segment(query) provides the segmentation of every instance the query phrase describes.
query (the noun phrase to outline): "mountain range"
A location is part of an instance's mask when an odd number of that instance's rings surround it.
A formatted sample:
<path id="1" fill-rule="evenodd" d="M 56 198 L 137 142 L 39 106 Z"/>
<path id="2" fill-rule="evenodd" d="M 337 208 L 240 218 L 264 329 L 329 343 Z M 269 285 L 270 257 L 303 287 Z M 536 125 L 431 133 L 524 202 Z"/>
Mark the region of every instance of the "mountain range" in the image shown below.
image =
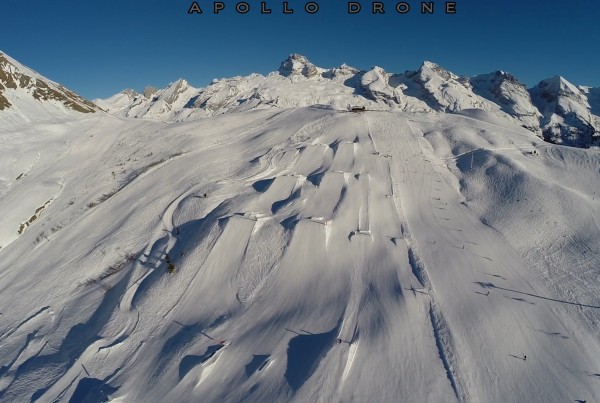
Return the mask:
<path id="1" fill-rule="evenodd" d="M 94 101 L 106 110 L 121 116 L 170 120 L 182 120 L 262 107 L 300 107 L 321 104 L 337 109 L 345 109 L 349 106 L 363 106 L 379 110 L 454 113 L 471 109 L 490 111 L 531 131 L 550 142 L 571 146 L 586 147 L 600 144 L 600 88 L 576 86 L 559 76 L 550 78 L 529 89 L 511 74 L 501 71 L 470 77 L 460 77 L 431 62 L 424 62 L 418 70 L 397 74 L 388 73 L 378 66 L 367 72 L 344 65 L 338 68 L 325 69 L 315 66 L 304 56 L 292 53 L 281 65 L 278 71 L 265 76 L 254 74 L 244 77 L 216 80 L 207 87 L 198 89 L 181 79 L 160 90 L 149 88 L 141 94 L 129 89 L 108 99 Z"/>
<path id="2" fill-rule="evenodd" d="M 42 105 L 53 111 L 67 109 L 87 113 L 102 109 L 118 116 L 179 121 L 262 107 L 296 107 L 322 105 L 337 109 L 344 109 L 351 105 L 378 109 L 423 112 L 457 113 L 463 110 L 476 109 L 493 112 L 537 134 L 545 140 L 553 143 L 579 147 L 588 147 L 600 144 L 600 88 L 577 86 L 560 76 L 543 80 L 530 90 L 511 74 L 501 71 L 470 77 L 460 77 L 431 62 L 424 62 L 417 71 L 407 71 L 401 74 L 388 73 L 378 66 L 364 72 L 346 65 L 336 68 L 326 69 L 315 66 L 303 55 L 293 54 L 283 61 L 278 71 L 265 76 L 258 74 L 217 80 L 203 88 L 195 88 L 182 78 L 161 89 L 148 87 L 141 93 L 128 89 L 107 99 L 86 100 L 62 86 L 47 79 L 0 52 L 0 110 L 11 111 L 13 120 L 27 115 L 48 113 Z"/>
<path id="3" fill-rule="evenodd" d="M 528 89 L 504 71 L 465 79 L 426 61 L 417 71 L 391 75 L 377 66 L 366 72 L 347 66 L 324 70 L 298 55 L 291 55 L 275 73 L 216 80 L 200 90 L 180 79 L 165 89 L 127 90 L 108 99 L 90 102 L 4 55 L 0 56 L 0 373 L 0 402 L 461 402 L 600 402 L 600 198 L 600 151 L 597 145 L 598 90 L 574 86 L 558 76 Z"/>

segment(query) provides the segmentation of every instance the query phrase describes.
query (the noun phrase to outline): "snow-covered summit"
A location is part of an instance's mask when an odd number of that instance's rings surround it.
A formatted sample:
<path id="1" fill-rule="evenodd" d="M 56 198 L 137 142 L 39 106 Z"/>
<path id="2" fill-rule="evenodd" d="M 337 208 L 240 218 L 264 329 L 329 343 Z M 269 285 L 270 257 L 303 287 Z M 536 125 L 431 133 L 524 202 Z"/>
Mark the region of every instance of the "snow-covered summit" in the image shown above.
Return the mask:
<path id="1" fill-rule="evenodd" d="M 599 112 L 595 107 L 593 95 L 597 92 L 592 89 L 585 90 L 574 85 L 560 75 L 542 81 L 530 90 L 532 100 L 542 114 L 541 125 L 544 138 L 549 141 L 561 144 L 577 146 L 587 146 L 600 143 L 600 116 L 593 114 Z M 587 98 L 592 97 L 592 105 Z"/>
<path id="2" fill-rule="evenodd" d="M 394 87 L 390 85 L 390 75 L 382 68 L 378 66 L 374 66 L 371 70 L 362 75 L 360 83 L 360 88 L 366 97 L 376 102 L 382 100 L 388 104 L 394 106 L 399 106 L 405 104 L 404 95 L 402 91 L 403 86 L 398 86 Z"/>
<path id="3" fill-rule="evenodd" d="M 413 97 L 420 99 L 427 103 L 432 109 L 443 112 L 454 112 L 466 109 L 480 109 L 488 111 L 495 109 L 493 104 L 473 92 L 470 83 L 466 77 L 460 77 L 432 62 L 425 61 L 416 72 L 407 72 L 396 78 L 401 82 L 407 86 L 406 94 Z"/>
<path id="4" fill-rule="evenodd" d="M 287 77 L 295 75 L 301 75 L 308 78 L 316 76 L 324 70 L 319 68 L 318 68 L 307 59 L 306 57 L 296 53 L 290 55 L 287 59 L 282 62 L 280 67 L 278 71 L 283 76 Z"/>
<path id="5" fill-rule="evenodd" d="M 529 93 L 525 85 L 520 82 L 517 78 L 510 74 L 502 71 L 496 71 L 492 73 L 479 75 L 469 79 L 474 93 L 498 105 L 502 110 L 512 117 L 522 126 L 532 131 L 537 134 L 541 134 L 540 125 L 540 118 L 543 116 L 533 104 Z"/>

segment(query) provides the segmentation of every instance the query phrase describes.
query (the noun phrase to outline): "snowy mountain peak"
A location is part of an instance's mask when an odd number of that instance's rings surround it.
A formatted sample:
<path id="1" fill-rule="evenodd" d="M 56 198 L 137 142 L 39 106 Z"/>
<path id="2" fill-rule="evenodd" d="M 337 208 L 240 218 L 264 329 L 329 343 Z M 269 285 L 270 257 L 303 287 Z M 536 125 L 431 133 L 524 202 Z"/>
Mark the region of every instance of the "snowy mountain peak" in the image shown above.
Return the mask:
<path id="1" fill-rule="evenodd" d="M 183 79 L 179 79 L 169 85 L 162 95 L 163 98 L 167 104 L 173 104 L 178 98 L 181 94 L 187 91 L 190 87 L 187 81 Z"/>
<path id="2" fill-rule="evenodd" d="M 375 65 L 372 69 L 364 74 L 361 79 L 360 87 L 366 97 L 375 101 L 382 100 L 389 105 L 402 105 L 404 101 L 403 100 L 402 86 L 390 86 L 389 75 L 383 68 Z"/>
<path id="3" fill-rule="evenodd" d="M 447 80 L 455 80 L 459 77 L 445 69 L 441 67 L 437 64 L 429 61 L 424 61 L 421 66 L 418 72 L 420 73 L 421 77 L 426 78 L 431 78 L 432 75 L 439 75 L 442 79 Z"/>
<path id="4" fill-rule="evenodd" d="M 154 94 L 159 91 L 159 89 L 155 87 L 151 86 L 146 86 L 143 91 L 142 94 L 145 98 L 149 98 Z"/>
<path id="5" fill-rule="evenodd" d="M 473 93 L 469 80 L 465 77 L 460 77 L 432 62 L 425 61 L 416 72 L 407 72 L 402 75 L 394 77 L 394 81 L 404 84 L 406 87 L 404 93 L 409 96 L 425 102 L 431 109 L 444 112 L 454 112 L 466 109 L 480 109 L 489 111 L 497 108 L 487 100 Z"/>
<path id="6" fill-rule="evenodd" d="M 525 87 L 516 77 L 509 73 L 501 70 L 497 70 L 493 72 L 488 75 L 491 76 L 493 80 L 498 81 L 504 81 L 512 83 L 517 84 L 520 86 Z"/>
<path id="7" fill-rule="evenodd" d="M 169 84 L 169 87 L 172 87 L 183 88 L 190 85 L 189 84 L 188 81 L 182 78 L 179 78 L 179 79 Z"/>
<path id="8" fill-rule="evenodd" d="M 500 109 L 516 120 L 518 124 L 538 134 L 541 134 L 540 123 L 541 114 L 533 104 L 527 88 L 517 78 L 510 74 L 503 71 L 498 70 L 488 74 L 477 75 L 469 80 L 474 93 L 498 105 Z"/>
<path id="9" fill-rule="evenodd" d="M 600 117 L 594 114 L 597 110 L 591 105 L 594 105 L 593 92 L 583 90 L 577 87 L 564 78 L 558 75 L 551 78 L 543 80 L 530 90 L 531 97 L 534 103 L 543 115 L 541 123 L 544 139 L 554 143 L 584 147 L 600 143 Z"/>
<path id="10" fill-rule="evenodd" d="M 541 81 L 537 86 L 541 91 L 540 95 L 552 102 L 559 96 L 576 98 L 583 102 L 585 97 L 581 90 L 561 76 L 557 75 L 555 76 Z"/>
<path id="11" fill-rule="evenodd" d="M 126 89 L 122 91 L 118 94 L 121 94 L 129 96 L 131 98 L 133 98 L 139 95 L 140 94 L 136 91 L 132 89 Z"/>
<path id="12" fill-rule="evenodd" d="M 331 79 L 343 77 L 347 78 L 349 77 L 358 75 L 360 72 L 360 70 L 344 63 L 340 66 L 336 68 L 329 69 L 322 74 L 323 77 Z"/>
<path id="13" fill-rule="evenodd" d="M 295 75 L 301 75 L 308 78 L 313 77 L 319 74 L 319 69 L 313 64 L 304 56 L 296 53 L 289 55 L 287 59 L 282 62 L 280 67 L 278 71 L 283 76 L 287 77 Z"/>

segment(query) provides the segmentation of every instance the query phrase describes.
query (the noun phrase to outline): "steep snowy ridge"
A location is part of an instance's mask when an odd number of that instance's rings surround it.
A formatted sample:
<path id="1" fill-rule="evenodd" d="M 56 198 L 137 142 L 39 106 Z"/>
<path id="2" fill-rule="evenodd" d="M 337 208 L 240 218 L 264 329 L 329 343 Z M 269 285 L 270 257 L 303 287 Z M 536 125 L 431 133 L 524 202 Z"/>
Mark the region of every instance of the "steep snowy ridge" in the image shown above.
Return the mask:
<path id="1" fill-rule="evenodd" d="M 92 113 L 100 110 L 97 106 L 59 84 L 44 77 L 1 52 L 0 53 L 0 117 L 16 124 L 28 121 L 33 118 L 44 118 L 51 117 L 55 114 L 63 114 L 72 112 L 87 113 Z"/>

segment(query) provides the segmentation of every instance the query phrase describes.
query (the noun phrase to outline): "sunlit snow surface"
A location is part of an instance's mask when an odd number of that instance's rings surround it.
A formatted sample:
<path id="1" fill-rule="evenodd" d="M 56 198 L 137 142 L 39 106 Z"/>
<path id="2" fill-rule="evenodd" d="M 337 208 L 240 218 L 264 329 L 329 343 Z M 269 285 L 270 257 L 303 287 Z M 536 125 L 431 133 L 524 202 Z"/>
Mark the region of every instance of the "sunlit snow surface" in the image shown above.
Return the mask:
<path id="1" fill-rule="evenodd" d="M 231 402 L 339 402 L 537 402 L 600 401 L 600 194 L 600 155 L 596 149 L 575 149 L 544 143 L 530 132 L 481 110 L 460 115 L 368 111 L 360 114 L 314 108 L 271 108 L 177 123 L 121 118 L 100 114 L 0 129 L 0 401 Z"/>

